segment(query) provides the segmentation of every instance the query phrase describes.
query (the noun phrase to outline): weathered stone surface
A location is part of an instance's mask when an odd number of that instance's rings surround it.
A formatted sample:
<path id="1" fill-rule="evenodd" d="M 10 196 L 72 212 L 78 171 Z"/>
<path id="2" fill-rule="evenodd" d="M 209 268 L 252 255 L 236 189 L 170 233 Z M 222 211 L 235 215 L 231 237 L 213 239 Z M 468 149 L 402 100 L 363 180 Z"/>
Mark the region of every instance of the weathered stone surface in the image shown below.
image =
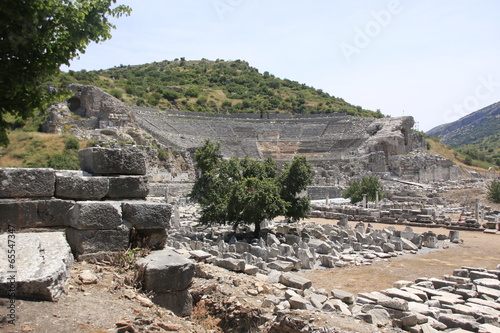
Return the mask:
<path id="1" fill-rule="evenodd" d="M 354 295 L 352 293 L 339 289 L 333 289 L 332 291 L 331 289 L 331 294 L 332 298 L 339 299 L 345 303 L 348 304 L 353 304 L 355 299 Z"/>
<path id="2" fill-rule="evenodd" d="M 384 294 L 390 297 L 397 297 L 405 300 L 410 302 L 424 302 L 421 298 L 414 294 L 410 292 L 401 290 L 396 288 L 391 288 L 386 290 L 380 291 Z"/>
<path id="3" fill-rule="evenodd" d="M 169 228 L 172 209 L 171 205 L 162 203 L 142 202 L 124 202 L 122 205 L 122 211 L 123 219 L 132 224 L 133 227 L 139 230 L 150 229 L 162 229 Z"/>
<path id="4" fill-rule="evenodd" d="M 500 298 L 500 290 L 486 287 L 481 285 L 477 285 L 477 290 L 480 295 L 486 295 L 495 298 Z"/>
<path id="5" fill-rule="evenodd" d="M 51 227 L 62 227 L 67 225 L 69 220 L 69 211 L 74 205 L 73 201 L 53 199 L 49 200 L 12 199 L 0 199 L 0 230 L 6 230 L 8 225 L 10 225 L 17 229 L 22 228 Z"/>
<path id="6" fill-rule="evenodd" d="M 408 302 L 402 299 L 394 298 L 388 300 L 386 299 L 385 299 L 378 301 L 378 304 L 383 306 L 387 308 L 403 311 L 407 311 L 409 309 Z"/>
<path id="7" fill-rule="evenodd" d="M 290 308 L 293 309 L 307 309 L 307 305 L 310 303 L 299 295 L 297 295 L 288 299 L 288 301 L 290 304 Z"/>
<path id="8" fill-rule="evenodd" d="M 493 324 L 481 324 L 480 326 L 479 324 L 479 328 L 478 332 L 481 333 L 500 333 L 500 327 L 492 325 Z"/>
<path id="9" fill-rule="evenodd" d="M 131 175 L 146 175 L 146 168 L 145 157 L 141 151 L 128 149 L 117 149 L 94 147 L 80 150 L 79 155 L 82 170 L 95 174 L 112 175 L 112 174 Z"/>
<path id="10" fill-rule="evenodd" d="M 226 258 L 222 259 L 217 259 L 214 263 L 215 265 L 232 271 L 239 272 L 243 271 L 245 268 L 245 262 L 246 261 L 237 259 L 231 258 Z"/>
<path id="11" fill-rule="evenodd" d="M 349 316 L 352 314 L 347 304 L 343 302 L 339 299 L 332 299 L 328 301 L 334 306 L 337 311 L 339 311 L 344 314 Z"/>
<path id="12" fill-rule="evenodd" d="M 246 274 L 251 275 L 255 275 L 257 274 L 259 270 L 257 266 L 250 265 L 246 264 L 243 272 Z"/>
<path id="13" fill-rule="evenodd" d="M 466 301 L 469 303 L 473 303 L 478 304 L 484 306 L 490 307 L 497 310 L 498 311 L 500 311 L 500 303 L 498 302 L 494 302 L 481 299 L 477 298 L 470 298 Z"/>
<path id="14" fill-rule="evenodd" d="M 109 190 L 106 195 L 106 197 L 111 198 L 145 198 L 149 193 L 148 180 L 146 176 L 128 176 L 122 175 L 120 176 L 112 176 L 108 177 L 109 181 Z"/>
<path id="15" fill-rule="evenodd" d="M 114 203 L 98 201 L 82 201 L 75 204 L 70 211 L 70 215 L 69 226 L 81 230 L 89 230 L 102 229 L 111 230 L 115 229 L 122 224 L 122 217 L 120 203 Z"/>
<path id="16" fill-rule="evenodd" d="M 129 229 L 123 226 L 121 226 L 115 230 L 80 230 L 69 227 L 66 230 L 66 237 L 71 248 L 77 259 L 80 259 L 80 255 L 85 254 L 89 254 L 101 252 L 114 252 L 127 249 L 129 244 Z"/>
<path id="17" fill-rule="evenodd" d="M 279 279 L 279 282 L 286 286 L 297 289 L 301 289 L 302 290 L 310 288 L 312 284 L 311 280 L 305 278 L 291 273 L 282 273 Z"/>
<path id="18" fill-rule="evenodd" d="M 289 261 L 280 260 L 276 260 L 269 263 L 267 264 L 268 268 L 273 269 L 284 272 L 288 272 L 292 270 L 294 268 L 294 264 L 293 263 Z"/>
<path id="19" fill-rule="evenodd" d="M 0 236 L 0 296 L 9 297 L 9 290 L 11 290 L 11 284 L 9 279 L 13 274 L 15 278 L 15 298 L 31 298 L 54 301 L 58 299 L 64 290 L 64 283 L 69 276 L 69 272 L 73 261 L 73 256 L 63 232 L 48 232 L 44 233 L 23 233 L 13 234 L 7 233 Z M 9 240 L 13 241 L 16 258 L 15 263 L 10 264 L 8 258 Z M 16 273 L 11 273 L 11 271 L 16 271 Z"/>
<path id="20" fill-rule="evenodd" d="M 69 222 L 71 214 L 71 210 L 74 206 L 75 202 L 70 200 L 50 199 L 52 200 L 41 200 L 37 201 L 38 217 L 39 221 L 42 222 L 40 226 L 47 227 L 58 227 L 67 226 Z"/>
<path id="21" fill-rule="evenodd" d="M 82 200 L 98 200 L 106 196 L 109 190 L 109 180 L 105 177 L 88 177 L 81 175 L 73 175 L 57 174 L 56 177 L 55 196 L 59 198 Z"/>
<path id="22" fill-rule="evenodd" d="M 194 274 L 194 264 L 189 260 L 185 258 L 168 248 L 161 250 L 152 252 L 147 256 L 138 260 L 137 265 L 143 273 L 144 281 L 144 288 L 149 291 L 153 291 L 157 293 L 161 293 L 184 290 L 188 288 L 192 281 Z"/>
<path id="23" fill-rule="evenodd" d="M 477 332 L 479 328 L 479 324 L 475 321 L 474 317 L 470 316 L 463 315 L 457 314 L 443 314 L 438 317 L 439 321 L 444 324 L 449 328 L 459 328 L 464 329 L 470 331 Z"/>
<path id="24" fill-rule="evenodd" d="M 488 278 L 481 278 L 483 279 L 478 279 L 474 280 L 474 283 L 478 285 L 486 287 L 495 289 L 500 290 L 500 280 L 496 279 Z"/>
<path id="25" fill-rule="evenodd" d="M 39 221 L 38 218 L 38 205 L 36 201 L 26 200 L 2 199 L 4 200 L 0 200 L 0 229 L 7 230 L 9 225 L 16 229 L 21 228 L 31 227 L 35 227 Z"/>
<path id="26" fill-rule="evenodd" d="M 30 197 L 51 197 L 54 195 L 55 187 L 55 172 L 53 169 L 43 168 L 0 168 L 0 198 L 17 198 L 21 197 L 25 198 Z"/>
<path id="27" fill-rule="evenodd" d="M 174 312 L 178 316 L 189 316 L 192 312 L 192 305 L 193 301 L 189 290 L 184 290 L 167 293 L 159 293 L 154 296 L 153 301 L 155 303 Z"/>
<path id="28" fill-rule="evenodd" d="M 411 241 L 404 238 L 401 238 L 401 242 L 403 246 L 403 249 L 406 250 L 418 251 L 418 247 L 412 242 Z"/>
<path id="29" fill-rule="evenodd" d="M 390 325 L 392 323 L 392 319 L 390 315 L 385 309 L 375 308 L 376 309 L 369 310 L 368 313 L 371 317 L 371 323 L 377 326 L 378 327 L 382 327 Z"/>

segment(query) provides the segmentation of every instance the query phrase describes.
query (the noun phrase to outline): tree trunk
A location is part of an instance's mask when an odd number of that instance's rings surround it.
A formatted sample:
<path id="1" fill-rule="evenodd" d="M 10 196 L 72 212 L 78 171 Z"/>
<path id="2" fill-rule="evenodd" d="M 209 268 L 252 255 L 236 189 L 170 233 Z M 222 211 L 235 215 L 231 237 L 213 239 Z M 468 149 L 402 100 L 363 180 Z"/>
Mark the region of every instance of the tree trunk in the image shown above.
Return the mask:
<path id="1" fill-rule="evenodd" d="M 261 227 L 261 223 L 259 222 L 255 222 L 254 238 L 257 238 L 257 240 L 260 236 Z"/>

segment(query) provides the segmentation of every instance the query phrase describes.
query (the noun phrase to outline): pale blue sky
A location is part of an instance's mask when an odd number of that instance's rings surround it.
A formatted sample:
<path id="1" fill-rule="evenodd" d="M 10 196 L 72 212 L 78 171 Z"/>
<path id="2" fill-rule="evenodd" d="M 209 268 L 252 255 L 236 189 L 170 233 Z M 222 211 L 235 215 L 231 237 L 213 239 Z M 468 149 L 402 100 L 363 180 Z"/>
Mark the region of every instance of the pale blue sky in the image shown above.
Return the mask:
<path id="1" fill-rule="evenodd" d="M 121 2 L 133 8 L 131 16 L 118 18 L 112 39 L 98 45 L 92 43 L 80 59 L 72 61 L 71 70 L 105 69 L 120 65 L 139 64 L 184 57 L 188 60 L 206 59 L 245 60 L 261 72 L 268 71 L 278 77 L 291 79 L 324 90 L 353 104 L 394 116 L 411 115 L 415 117 L 419 129 L 426 131 L 437 125 L 456 120 L 471 112 L 500 100 L 500 0 L 313 0 L 309 1 L 283 0 L 126 0 Z"/>

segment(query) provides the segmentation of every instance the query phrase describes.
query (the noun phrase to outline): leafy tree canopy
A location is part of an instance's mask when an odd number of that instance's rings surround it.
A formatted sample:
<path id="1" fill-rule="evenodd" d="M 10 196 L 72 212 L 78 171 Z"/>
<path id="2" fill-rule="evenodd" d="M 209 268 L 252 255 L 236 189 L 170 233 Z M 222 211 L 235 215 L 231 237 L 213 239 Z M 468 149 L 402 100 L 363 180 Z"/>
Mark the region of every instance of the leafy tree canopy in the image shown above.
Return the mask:
<path id="1" fill-rule="evenodd" d="M 90 42 L 101 42 L 111 38 L 110 31 L 114 26 L 108 18 L 129 14 L 131 10 L 128 6 L 121 5 L 113 7 L 117 0 L 34 0 L 30 1 L 4 0 L 0 8 L 0 144 L 4 145 L 8 144 L 7 131 L 10 125 L 8 119 L 17 118 L 26 119 L 33 116 L 36 110 L 43 110 L 44 105 L 58 98 L 44 88 L 44 82 L 52 75 L 58 74 L 60 66 L 64 64 L 69 65 L 70 60 L 84 52 Z"/>
<path id="2" fill-rule="evenodd" d="M 232 224 L 236 227 L 240 224 L 255 225 L 255 236 L 258 237 L 260 230 L 260 223 L 265 219 L 271 219 L 277 216 L 282 215 L 295 220 L 306 217 L 309 206 L 309 197 L 300 195 L 312 181 L 312 169 L 304 157 L 297 157 L 290 163 L 285 166 L 283 172 L 279 173 L 277 166 L 271 158 L 260 161 L 246 157 L 242 159 L 234 158 L 223 160 L 220 150 L 220 144 L 207 140 L 204 145 L 196 150 L 194 157 L 198 172 L 197 179 L 193 187 L 190 197 L 202 206 L 200 222 L 206 224 Z"/>
<path id="3" fill-rule="evenodd" d="M 343 192 L 342 196 L 345 198 L 350 198 L 352 203 L 356 203 L 363 200 L 363 194 L 367 194 L 367 200 L 372 201 L 376 200 L 376 195 L 377 191 L 381 200 L 384 196 L 384 195 L 380 181 L 377 177 L 373 176 L 367 176 L 369 177 L 364 177 L 360 180 L 354 180 L 347 189 Z"/>

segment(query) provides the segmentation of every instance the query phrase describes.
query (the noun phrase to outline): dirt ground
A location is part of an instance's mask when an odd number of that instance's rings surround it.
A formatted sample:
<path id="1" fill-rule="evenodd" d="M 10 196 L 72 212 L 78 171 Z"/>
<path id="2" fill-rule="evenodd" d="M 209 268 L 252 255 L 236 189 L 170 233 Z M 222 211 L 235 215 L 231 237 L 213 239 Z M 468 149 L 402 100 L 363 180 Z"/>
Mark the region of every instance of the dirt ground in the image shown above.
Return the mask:
<path id="1" fill-rule="evenodd" d="M 500 262 L 500 235 L 495 235 L 474 231 L 460 231 L 460 238 L 464 242 L 460 244 L 452 244 L 446 249 L 442 248 L 443 242 L 439 244 L 441 248 L 435 250 L 423 249 L 417 255 L 410 254 L 401 256 L 385 261 L 378 261 L 366 266 L 349 266 L 344 268 L 324 269 L 309 271 L 304 270 L 299 273 L 312 280 L 314 288 L 324 288 L 328 290 L 336 288 L 343 289 L 355 293 L 377 291 L 391 287 L 396 280 L 413 280 L 420 277 L 432 277 L 441 278 L 445 275 L 451 275 L 454 270 L 462 266 L 483 267 L 494 270 Z M 437 234 L 448 234 L 450 230 L 438 228 L 413 227 L 413 231 L 420 232 L 431 230 Z M 393 226 L 398 230 L 403 230 L 406 226 L 372 223 L 374 229 L 380 229 L 384 227 Z M 336 220 L 316 219 L 311 219 L 305 222 L 314 222 L 324 224 L 337 224 Z M 353 227 L 356 222 L 350 222 Z"/>

